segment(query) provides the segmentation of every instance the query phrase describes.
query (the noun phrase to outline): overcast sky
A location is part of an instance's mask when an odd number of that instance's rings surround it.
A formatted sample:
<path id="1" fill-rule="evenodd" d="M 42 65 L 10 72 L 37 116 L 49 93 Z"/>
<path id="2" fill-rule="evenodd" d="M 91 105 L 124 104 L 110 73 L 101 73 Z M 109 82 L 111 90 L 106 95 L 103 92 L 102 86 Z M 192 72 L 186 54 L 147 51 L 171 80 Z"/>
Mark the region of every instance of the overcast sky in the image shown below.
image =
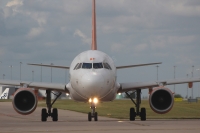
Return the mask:
<path id="1" fill-rule="evenodd" d="M 176 66 L 176 78 L 187 78 L 187 74 L 191 77 L 192 67 L 194 64 L 194 77 L 197 77 L 200 73 L 197 69 L 200 68 L 200 12 L 200 0 L 138 0 L 96 0 L 97 26 L 97 38 L 98 50 L 103 51 L 113 58 L 117 66 L 135 64 L 157 62 L 163 62 L 158 69 L 159 80 L 170 79 L 174 79 L 174 66 Z M 91 41 L 91 11 L 92 0 L 0 0 L 0 80 L 5 73 L 5 79 L 11 79 L 11 68 L 8 67 L 12 64 L 12 80 L 20 80 L 20 62 L 24 63 L 21 65 L 22 73 L 22 80 L 35 81 L 41 81 L 41 67 L 27 66 L 26 63 L 37 63 L 61 65 L 69 66 L 74 57 L 81 52 L 90 49 Z M 155 66 L 147 66 L 136 68 L 118 70 L 118 82 L 153 81 L 157 80 L 157 71 Z M 58 83 L 65 83 L 65 70 L 52 68 L 53 75 L 52 80 Z M 51 69 L 42 67 L 42 82 L 51 82 Z M 182 85 L 176 85 L 176 93 L 186 96 L 187 84 Z M 198 89 L 199 83 L 194 83 L 194 96 L 198 96 Z M 189 90 L 187 95 L 191 96 L 191 90 Z M 172 91 L 175 86 L 169 86 Z M 147 90 L 142 93 L 147 96 Z M 67 82 L 70 81 L 67 74 Z"/>

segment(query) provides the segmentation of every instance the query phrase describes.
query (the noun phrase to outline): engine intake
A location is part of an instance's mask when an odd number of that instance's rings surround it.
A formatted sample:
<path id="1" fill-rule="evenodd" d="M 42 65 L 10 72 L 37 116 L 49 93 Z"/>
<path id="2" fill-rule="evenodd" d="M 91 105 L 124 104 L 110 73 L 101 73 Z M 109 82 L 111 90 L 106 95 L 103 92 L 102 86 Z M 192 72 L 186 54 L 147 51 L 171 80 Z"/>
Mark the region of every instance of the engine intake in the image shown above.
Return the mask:
<path id="1" fill-rule="evenodd" d="M 154 88 L 149 97 L 150 106 L 153 111 L 157 113 L 162 114 L 169 112 L 173 106 L 174 100 L 173 94 L 170 89 L 163 87 L 156 87 L 158 88 Z"/>
<path id="2" fill-rule="evenodd" d="M 18 112 L 19 114 L 26 115 L 27 115 L 31 113 L 36 109 L 37 105 L 37 98 L 35 94 L 31 88 L 21 88 L 17 90 L 14 95 L 13 102 L 12 100 L 13 107 L 17 113 Z"/>

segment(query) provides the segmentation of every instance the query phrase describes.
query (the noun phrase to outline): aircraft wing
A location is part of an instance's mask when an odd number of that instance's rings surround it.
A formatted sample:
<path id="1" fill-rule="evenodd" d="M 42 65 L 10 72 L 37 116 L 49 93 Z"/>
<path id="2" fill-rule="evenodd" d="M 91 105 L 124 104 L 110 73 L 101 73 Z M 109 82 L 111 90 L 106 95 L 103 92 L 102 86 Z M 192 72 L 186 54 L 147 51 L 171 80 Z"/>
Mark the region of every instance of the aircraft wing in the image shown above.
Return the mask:
<path id="1" fill-rule="evenodd" d="M 119 88 L 118 92 L 125 92 L 133 90 L 142 89 L 146 89 L 159 86 L 162 85 L 164 86 L 167 85 L 180 84 L 187 83 L 200 82 L 200 78 L 189 78 L 185 79 L 174 79 L 162 81 L 145 82 L 138 82 L 124 83 L 120 83 L 120 90 Z"/>
<path id="2" fill-rule="evenodd" d="M 45 90 L 49 89 L 54 91 L 58 91 L 65 92 L 69 93 L 69 91 L 66 86 L 65 84 L 53 83 L 37 82 L 26 81 L 10 80 L 0 80 L 0 84 L 5 85 L 18 86 L 22 86 L 26 88 L 32 88 Z"/>
<path id="3" fill-rule="evenodd" d="M 69 69 L 71 67 L 66 66 L 62 66 L 52 65 L 38 64 L 34 64 L 28 63 L 28 65 L 39 66 L 49 67 L 56 68 Z"/>
<path id="4" fill-rule="evenodd" d="M 162 64 L 162 62 L 156 62 L 158 63 L 154 63 L 140 64 L 133 65 L 121 66 L 117 66 L 116 69 L 121 69 L 126 68 L 137 67 L 151 65 Z"/>

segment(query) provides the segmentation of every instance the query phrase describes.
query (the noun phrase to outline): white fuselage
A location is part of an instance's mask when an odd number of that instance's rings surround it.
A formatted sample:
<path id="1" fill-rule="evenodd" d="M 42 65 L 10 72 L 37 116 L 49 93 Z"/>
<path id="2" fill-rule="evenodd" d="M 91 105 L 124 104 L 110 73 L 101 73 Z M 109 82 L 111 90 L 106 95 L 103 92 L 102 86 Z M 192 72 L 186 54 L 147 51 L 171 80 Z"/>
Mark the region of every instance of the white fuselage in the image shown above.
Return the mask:
<path id="1" fill-rule="evenodd" d="M 79 55 L 75 57 L 71 64 L 69 74 L 70 72 L 70 84 L 69 82 L 68 86 L 70 89 L 70 94 L 71 98 L 77 101 L 87 101 L 91 98 L 97 97 L 100 101 L 111 101 L 115 98 L 117 91 L 118 90 L 120 86 L 119 85 L 116 81 L 116 68 L 112 59 L 106 54 L 100 51 L 96 50 L 89 50 L 79 54 Z"/>

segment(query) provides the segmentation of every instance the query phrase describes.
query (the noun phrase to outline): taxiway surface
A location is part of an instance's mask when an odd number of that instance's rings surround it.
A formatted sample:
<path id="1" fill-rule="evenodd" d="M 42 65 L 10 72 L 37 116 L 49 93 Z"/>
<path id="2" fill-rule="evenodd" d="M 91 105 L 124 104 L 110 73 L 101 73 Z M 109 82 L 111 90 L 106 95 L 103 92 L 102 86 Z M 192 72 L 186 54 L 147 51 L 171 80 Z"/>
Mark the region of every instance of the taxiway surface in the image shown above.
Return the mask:
<path id="1" fill-rule="evenodd" d="M 64 133 L 68 132 L 73 133 L 73 132 L 78 133 L 106 133 L 104 132 L 113 133 L 128 133 L 132 132 L 137 133 L 190 133 L 200 133 L 200 119 L 184 120 L 152 120 L 142 121 L 138 120 L 134 121 L 114 119 L 110 118 L 103 117 L 99 117 L 97 122 L 93 121 L 89 122 L 87 120 L 87 114 L 79 113 L 71 111 L 62 110 L 58 110 L 59 116 L 57 122 L 52 122 L 50 117 L 47 122 L 40 122 L 41 112 L 41 107 L 37 108 L 34 113 L 26 116 L 16 113 L 13 108 L 11 102 L 0 102 L 0 133 L 43 133 L 47 132 L 58 133 Z"/>

